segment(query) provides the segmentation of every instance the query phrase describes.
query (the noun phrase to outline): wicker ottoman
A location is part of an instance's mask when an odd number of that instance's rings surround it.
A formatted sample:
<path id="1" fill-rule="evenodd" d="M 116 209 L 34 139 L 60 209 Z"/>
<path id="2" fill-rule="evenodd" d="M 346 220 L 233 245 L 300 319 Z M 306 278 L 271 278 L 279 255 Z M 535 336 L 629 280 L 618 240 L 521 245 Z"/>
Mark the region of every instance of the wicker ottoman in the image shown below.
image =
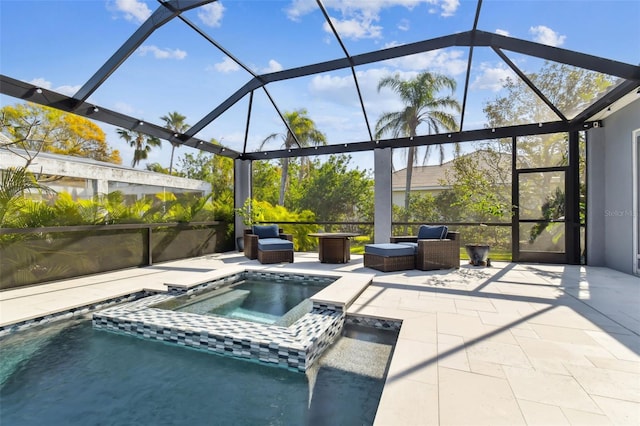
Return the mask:
<path id="1" fill-rule="evenodd" d="M 285 239 L 275 238 L 264 238 L 258 240 L 257 249 L 257 257 L 259 262 L 263 264 L 279 263 L 284 262 L 293 262 L 294 250 L 293 242 Z"/>
<path id="2" fill-rule="evenodd" d="M 364 266 L 384 272 L 389 272 L 412 269 L 415 269 L 415 247 L 411 245 L 387 243 L 385 244 L 369 244 L 365 245 L 364 262 Z"/>

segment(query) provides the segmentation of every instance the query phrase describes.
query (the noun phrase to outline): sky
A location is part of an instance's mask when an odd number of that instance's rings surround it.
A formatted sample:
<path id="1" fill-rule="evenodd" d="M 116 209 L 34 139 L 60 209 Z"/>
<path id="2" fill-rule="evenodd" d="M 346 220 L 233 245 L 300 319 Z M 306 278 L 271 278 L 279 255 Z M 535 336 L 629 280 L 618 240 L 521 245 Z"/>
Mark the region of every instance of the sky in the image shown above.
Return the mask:
<path id="1" fill-rule="evenodd" d="M 156 0 L 0 0 L 0 73 L 71 97 L 160 5 Z M 186 123 L 193 125 L 253 78 L 248 72 L 181 20 L 175 19 L 158 28 L 90 97 L 89 102 L 162 126 L 160 117 L 175 110 L 187 117 Z M 221 0 L 182 14 L 257 75 L 345 57 L 342 49 L 314 0 Z M 480 30 L 554 46 L 637 65 L 640 61 L 640 0 L 559 0 L 510 1 L 484 0 L 478 24 Z M 477 1 L 453 0 L 324 0 L 324 5 L 350 56 L 385 48 L 472 30 Z M 304 108 L 331 145 L 370 140 L 350 69 L 269 84 L 254 93 L 246 151 L 256 151 L 267 136 L 286 130 L 268 96 L 282 113 Z M 426 70 L 451 76 L 458 84 L 453 96 L 462 103 L 469 48 L 454 47 L 362 66 L 355 69 L 372 133 L 380 115 L 402 109 L 402 102 L 389 89 L 377 90 L 380 79 L 391 74 L 409 79 Z M 463 130 L 481 129 L 486 121 L 481 107 L 504 93 L 502 88 L 506 78 L 517 78 L 491 48 L 474 49 Z M 250 97 L 246 96 L 195 136 L 205 140 L 214 139 L 236 151 L 243 151 Z M 131 163 L 133 150 L 118 138 L 115 127 L 97 122 L 106 132 L 108 145 L 120 151 L 125 166 Z M 539 71 L 542 61 L 507 51 L 509 58 L 526 73 Z M 152 151 L 148 160 L 169 167 L 170 144 L 164 141 L 162 150 Z M 371 168 L 373 153 L 354 154 L 353 165 Z M 0 96 L 0 107 L 22 101 L 5 96 Z M 281 141 L 277 138 L 264 149 L 280 149 Z M 195 150 L 183 146 L 175 152 L 178 157 Z M 438 161 L 434 154 L 428 162 Z"/>

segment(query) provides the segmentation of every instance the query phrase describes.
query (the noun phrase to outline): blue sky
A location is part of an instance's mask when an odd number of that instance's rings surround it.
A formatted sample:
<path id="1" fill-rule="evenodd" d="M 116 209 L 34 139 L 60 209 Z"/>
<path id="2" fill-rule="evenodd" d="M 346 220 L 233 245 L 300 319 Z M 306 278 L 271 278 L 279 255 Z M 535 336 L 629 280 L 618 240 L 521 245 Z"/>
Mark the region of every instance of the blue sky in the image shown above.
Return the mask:
<path id="1" fill-rule="evenodd" d="M 0 0 L 0 73 L 72 96 L 160 4 L 155 1 L 129 0 Z M 172 111 L 181 112 L 192 125 L 250 80 L 251 76 L 180 20 L 175 19 L 157 30 L 88 100 L 97 104 L 160 125 L 160 116 Z M 246 0 L 216 2 L 183 14 L 250 68 L 260 74 L 343 57 L 341 48 L 313 0 Z M 634 64 L 640 63 L 640 0 L 580 1 L 508 1 L 484 0 L 478 29 Z M 349 0 L 323 2 L 350 55 L 471 30 L 477 2 L 460 0 Z M 350 69 L 267 85 L 268 90 L 282 112 L 305 108 L 331 144 L 369 140 Z M 459 82 L 455 95 L 461 103 L 469 48 L 455 47 L 356 68 L 371 127 L 382 113 L 401 109 L 401 103 L 390 91 L 377 92 L 378 80 L 394 73 L 408 79 L 425 70 L 447 74 Z M 484 127 L 483 104 L 499 96 L 504 78 L 514 75 L 491 49 L 474 49 L 464 130 Z M 247 96 L 196 136 L 206 140 L 213 138 L 234 149 L 242 151 L 248 106 Z M 263 91 L 255 91 L 247 150 L 256 150 L 267 135 L 285 129 Z M 98 123 L 106 132 L 109 145 L 120 150 L 125 165 L 131 163 L 132 151 L 118 138 L 113 127 Z M 509 57 L 526 72 L 535 72 L 543 64 L 534 58 L 508 53 Z M 152 153 L 149 160 L 168 166 L 171 145 L 165 142 L 163 150 Z M 373 154 L 356 154 L 355 164 L 369 164 Z M 0 105 L 15 104 L 17 100 L 0 95 Z M 177 155 L 192 151 L 188 148 L 179 148 Z M 276 141 L 266 148 L 280 148 Z"/>

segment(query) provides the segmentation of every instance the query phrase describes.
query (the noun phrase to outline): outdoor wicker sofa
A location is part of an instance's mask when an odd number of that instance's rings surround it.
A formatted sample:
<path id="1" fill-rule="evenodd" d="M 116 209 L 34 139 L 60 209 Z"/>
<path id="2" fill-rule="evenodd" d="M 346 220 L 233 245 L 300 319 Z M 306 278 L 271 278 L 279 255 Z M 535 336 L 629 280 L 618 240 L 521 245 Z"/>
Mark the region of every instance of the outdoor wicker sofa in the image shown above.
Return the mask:
<path id="1" fill-rule="evenodd" d="M 245 230 L 244 237 L 244 253 L 247 258 L 252 259 L 258 259 L 259 263 L 266 264 L 288 262 L 292 263 L 294 260 L 294 251 L 292 234 L 286 234 L 276 225 L 253 225 L 251 229 Z"/>

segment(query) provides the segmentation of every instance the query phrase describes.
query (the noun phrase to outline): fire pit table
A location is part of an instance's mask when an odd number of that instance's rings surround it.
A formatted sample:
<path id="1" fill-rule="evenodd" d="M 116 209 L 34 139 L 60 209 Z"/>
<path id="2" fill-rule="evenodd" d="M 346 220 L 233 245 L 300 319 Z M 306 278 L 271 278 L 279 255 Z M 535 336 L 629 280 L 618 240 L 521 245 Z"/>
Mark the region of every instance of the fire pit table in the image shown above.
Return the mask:
<path id="1" fill-rule="evenodd" d="M 321 263 L 346 263 L 350 261 L 350 238 L 360 235 L 356 233 L 343 233 L 312 233 L 307 235 L 319 238 L 319 259 Z"/>

